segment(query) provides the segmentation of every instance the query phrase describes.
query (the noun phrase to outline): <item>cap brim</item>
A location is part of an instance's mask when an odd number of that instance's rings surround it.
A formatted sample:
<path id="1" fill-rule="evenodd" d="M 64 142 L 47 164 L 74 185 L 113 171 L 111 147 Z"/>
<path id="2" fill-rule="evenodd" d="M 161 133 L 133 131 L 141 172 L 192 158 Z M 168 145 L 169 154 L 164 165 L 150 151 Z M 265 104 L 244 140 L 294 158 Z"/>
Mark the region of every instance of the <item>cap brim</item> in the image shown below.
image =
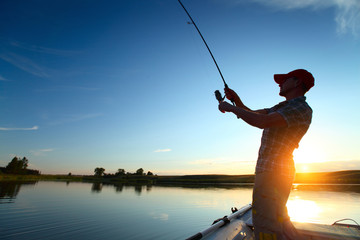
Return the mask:
<path id="1" fill-rule="evenodd" d="M 288 78 L 287 74 L 274 74 L 274 79 L 276 83 L 280 85 L 281 84 Z"/>

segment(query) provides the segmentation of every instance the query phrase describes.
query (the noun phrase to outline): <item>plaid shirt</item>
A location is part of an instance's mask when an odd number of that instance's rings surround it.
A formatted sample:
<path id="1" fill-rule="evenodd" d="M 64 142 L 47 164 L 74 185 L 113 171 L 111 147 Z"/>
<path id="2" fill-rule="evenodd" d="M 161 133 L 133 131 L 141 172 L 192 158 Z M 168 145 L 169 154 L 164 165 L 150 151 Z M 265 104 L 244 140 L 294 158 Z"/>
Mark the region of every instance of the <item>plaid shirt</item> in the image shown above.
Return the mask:
<path id="1" fill-rule="evenodd" d="M 283 116 L 287 123 L 287 127 L 276 127 L 264 129 L 256 167 L 256 173 L 267 172 L 274 172 L 282 175 L 293 176 L 295 172 L 293 157 L 293 150 L 298 147 L 301 139 L 307 131 L 311 122 L 312 116 L 312 110 L 306 102 L 305 95 L 291 100 L 282 102 L 269 109 L 266 109 L 268 113 L 277 112 Z"/>

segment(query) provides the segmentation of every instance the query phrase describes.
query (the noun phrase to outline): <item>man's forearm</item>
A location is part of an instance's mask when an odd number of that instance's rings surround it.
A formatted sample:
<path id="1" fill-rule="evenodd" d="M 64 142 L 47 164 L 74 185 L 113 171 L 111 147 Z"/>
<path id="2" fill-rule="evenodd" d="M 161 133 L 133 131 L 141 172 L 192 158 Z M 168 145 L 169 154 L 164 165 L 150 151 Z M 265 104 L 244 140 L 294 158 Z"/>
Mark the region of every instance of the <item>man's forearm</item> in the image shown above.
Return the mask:
<path id="1" fill-rule="evenodd" d="M 262 129 L 266 127 L 266 114 L 260 113 L 260 110 L 259 112 L 250 110 L 249 108 L 244 108 L 233 106 L 233 109 L 230 111 L 233 113 L 239 118 L 240 118 L 247 123 L 252 126 L 257 127 Z"/>
<path id="2" fill-rule="evenodd" d="M 231 112 L 238 116 L 237 117 L 242 119 L 244 121 L 250 125 L 263 129 L 265 128 L 276 127 L 286 127 L 287 123 L 283 116 L 280 113 L 276 112 L 268 113 L 266 109 L 259 110 L 255 111 L 250 110 L 246 110 L 240 107 L 234 106 L 225 101 L 219 103 L 219 109 L 220 111 Z"/>

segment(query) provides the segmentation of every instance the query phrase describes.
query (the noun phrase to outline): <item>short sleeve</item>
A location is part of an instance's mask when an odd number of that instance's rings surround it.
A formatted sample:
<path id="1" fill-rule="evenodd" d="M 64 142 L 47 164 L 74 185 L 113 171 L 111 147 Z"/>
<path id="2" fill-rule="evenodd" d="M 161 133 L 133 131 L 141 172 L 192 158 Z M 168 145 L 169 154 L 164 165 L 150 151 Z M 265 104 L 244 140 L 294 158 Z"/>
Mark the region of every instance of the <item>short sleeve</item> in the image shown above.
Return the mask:
<path id="1" fill-rule="evenodd" d="M 312 115 L 312 111 L 310 107 L 305 103 L 306 104 L 298 103 L 291 103 L 293 104 L 288 104 L 285 106 L 281 108 L 277 109 L 276 113 L 277 112 L 282 115 L 287 123 L 288 127 L 292 127 L 302 125 L 309 125 L 311 122 Z"/>

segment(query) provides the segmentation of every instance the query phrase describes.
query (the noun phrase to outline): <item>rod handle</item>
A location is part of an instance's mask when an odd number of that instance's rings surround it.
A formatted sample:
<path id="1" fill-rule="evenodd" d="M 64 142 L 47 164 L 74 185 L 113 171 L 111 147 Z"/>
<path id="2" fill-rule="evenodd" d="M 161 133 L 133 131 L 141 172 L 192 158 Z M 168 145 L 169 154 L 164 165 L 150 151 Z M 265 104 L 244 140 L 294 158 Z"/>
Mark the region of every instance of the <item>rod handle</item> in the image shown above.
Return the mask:
<path id="1" fill-rule="evenodd" d="M 223 101 L 225 97 L 222 97 L 222 96 L 219 90 L 217 90 L 213 93 L 215 93 L 215 96 L 219 103 Z M 223 113 L 225 113 L 225 111 L 220 111 Z"/>

